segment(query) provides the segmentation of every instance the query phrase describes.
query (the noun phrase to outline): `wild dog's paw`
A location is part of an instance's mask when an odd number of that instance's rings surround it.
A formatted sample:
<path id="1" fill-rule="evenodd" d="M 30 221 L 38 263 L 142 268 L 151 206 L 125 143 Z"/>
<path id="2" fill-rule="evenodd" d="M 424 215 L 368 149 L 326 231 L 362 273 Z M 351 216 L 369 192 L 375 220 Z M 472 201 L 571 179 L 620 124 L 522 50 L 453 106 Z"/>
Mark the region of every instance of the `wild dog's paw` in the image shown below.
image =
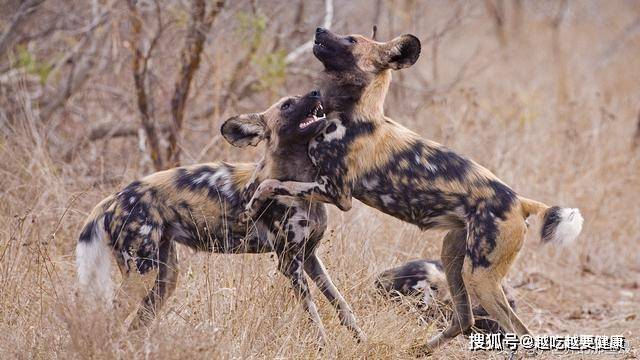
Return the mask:
<path id="1" fill-rule="evenodd" d="M 246 209 L 239 214 L 239 220 L 241 223 L 245 223 L 251 221 L 255 214 L 255 211 L 252 211 L 252 209 L 248 207 Z"/>
<path id="2" fill-rule="evenodd" d="M 238 219 L 240 223 L 244 223 L 248 222 L 251 218 L 251 217 L 246 210 L 239 214 Z"/>
<path id="3" fill-rule="evenodd" d="M 269 199 L 276 195 L 275 194 L 276 190 L 280 184 L 280 181 L 273 179 L 267 179 L 262 182 L 258 187 L 253 196 L 253 199 Z"/>
<path id="4" fill-rule="evenodd" d="M 245 208 L 239 215 L 239 219 L 241 223 L 249 222 L 253 219 L 258 215 L 258 211 L 262 205 L 262 201 L 258 198 L 254 196 L 245 207 Z"/>
<path id="5" fill-rule="evenodd" d="M 357 343 L 363 343 L 367 342 L 368 338 L 366 334 L 360 328 L 356 328 L 358 329 L 355 329 L 355 336 Z"/>

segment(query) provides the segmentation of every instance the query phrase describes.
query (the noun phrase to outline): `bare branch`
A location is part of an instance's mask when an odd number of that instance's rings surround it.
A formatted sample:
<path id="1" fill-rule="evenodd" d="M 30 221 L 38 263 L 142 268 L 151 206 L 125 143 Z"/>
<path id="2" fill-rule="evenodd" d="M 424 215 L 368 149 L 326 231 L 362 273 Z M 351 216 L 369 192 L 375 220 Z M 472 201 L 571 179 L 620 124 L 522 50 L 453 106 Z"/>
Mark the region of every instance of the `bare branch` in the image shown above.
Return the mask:
<path id="1" fill-rule="evenodd" d="M 561 45 L 561 40 L 560 31 L 565 17 L 568 11 L 569 5 L 568 0 L 561 0 L 558 10 L 551 22 L 552 32 L 552 47 L 554 55 L 556 59 L 556 67 L 558 72 L 557 79 L 557 95 L 561 103 L 564 103 L 568 98 L 569 91 L 568 86 L 567 77 L 568 73 L 564 51 Z"/>
<path id="2" fill-rule="evenodd" d="M 640 32 L 640 16 L 633 21 L 625 27 L 622 31 L 601 53 L 598 58 L 596 67 L 600 68 L 607 65 L 610 59 L 621 49 L 628 39 L 632 37 L 635 33 Z"/>
<path id="3" fill-rule="evenodd" d="M 439 77 L 438 66 L 438 53 L 440 43 L 442 39 L 446 34 L 454 29 L 460 25 L 464 17 L 462 5 L 458 5 L 452 15 L 445 23 L 441 29 L 436 29 L 431 37 L 425 39 L 424 43 L 425 45 L 431 42 L 432 48 L 432 78 L 434 82 L 437 82 Z"/>
<path id="4" fill-rule="evenodd" d="M 640 110 L 637 117 L 636 131 L 635 129 L 635 131 L 632 142 L 632 149 L 634 149 L 634 150 L 640 147 Z"/>
<path id="5" fill-rule="evenodd" d="M 484 2 L 487 12 L 493 20 L 496 33 L 497 36 L 501 45 L 505 46 L 507 42 L 505 26 L 506 19 L 505 18 L 505 12 L 504 1 L 502 0 L 485 0 Z"/>
<path id="6" fill-rule="evenodd" d="M 458 69 L 454 77 L 445 84 L 438 86 L 430 86 L 425 78 L 419 73 L 422 86 L 414 86 L 407 84 L 404 82 L 392 82 L 390 86 L 404 88 L 421 93 L 424 99 L 428 99 L 440 94 L 444 94 L 449 92 L 459 84 L 480 73 L 490 66 L 488 65 L 476 69 L 473 73 L 469 74 L 469 67 L 480 51 L 480 47 L 477 47 L 473 54 L 467 58 L 467 59 Z"/>
<path id="7" fill-rule="evenodd" d="M 438 41 L 448 33 L 455 29 L 460 25 L 467 15 L 467 12 L 463 11 L 464 9 L 463 5 L 459 3 L 455 10 L 442 27 L 434 32 L 431 36 L 423 40 L 424 44 L 431 41 Z"/>
<path id="8" fill-rule="evenodd" d="M 82 138 L 81 140 L 66 151 L 63 157 L 64 161 L 71 161 L 74 154 L 85 147 L 92 142 L 104 139 L 138 136 L 140 128 L 137 126 L 122 124 L 121 121 L 109 121 L 91 127 L 87 136 Z M 158 128 L 159 132 L 163 133 L 167 133 L 171 130 L 169 124 L 161 124 Z"/>
<path id="9" fill-rule="evenodd" d="M 294 23 L 293 30 L 291 34 L 293 36 L 302 35 L 304 34 L 303 25 L 302 27 L 304 20 L 304 9 L 305 1 L 303 0 L 299 0 L 294 19 Z"/>
<path id="10" fill-rule="evenodd" d="M 141 48 L 141 37 L 142 21 L 136 5 L 135 0 L 128 0 L 127 2 L 129 7 L 131 26 L 132 24 L 131 42 L 134 54 L 133 61 L 133 69 L 134 83 L 136 91 L 137 103 L 140 114 L 141 123 L 146 135 L 150 150 L 150 156 L 155 169 L 159 170 L 163 169 L 163 161 L 160 149 L 160 145 L 155 126 L 155 122 L 150 114 L 151 114 L 149 101 L 149 97 L 146 85 L 147 62 Z"/>
<path id="11" fill-rule="evenodd" d="M 50 100 L 44 105 L 40 115 L 43 121 L 47 122 L 56 111 L 66 104 L 69 99 L 87 80 L 94 64 L 94 59 L 97 53 L 98 46 L 103 45 L 106 34 L 98 34 L 97 30 L 108 20 L 112 4 L 111 2 L 105 10 L 100 13 L 96 12 L 93 19 L 75 48 L 66 58 L 63 63 L 71 62 L 71 67 L 67 79 L 62 88 L 57 90 L 57 95 Z"/>
<path id="12" fill-rule="evenodd" d="M 5 53 L 5 48 L 8 44 L 13 34 L 20 25 L 24 19 L 34 12 L 40 4 L 41 5 L 45 0 L 28 0 L 22 2 L 17 12 L 12 16 L 10 21 L 6 29 L 0 36 L 0 54 Z"/>
<path id="13" fill-rule="evenodd" d="M 255 40 L 251 45 L 246 55 L 241 59 L 237 63 L 232 73 L 228 89 L 220 102 L 220 108 L 224 110 L 228 104 L 229 101 L 237 97 L 237 91 L 240 87 L 248 70 L 250 62 L 257 52 L 260 42 Z"/>
<path id="14" fill-rule="evenodd" d="M 178 143 L 179 133 L 182 127 L 184 116 L 184 111 L 192 79 L 199 66 L 201 55 L 206 37 L 213 22 L 224 6 L 224 0 L 218 0 L 212 6 L 208 13 L 205 14 L 206 8 L 206 4 L 204 0 L 194 0 L 192 8 L 192 19 L 181 55 L 181 69 L 177 80 L 175 86 L 174 94 L 171 101 L 171 111 L 173 120 L 172 127 L 169 137 L 169 145 L 167 156 L 170 166 L 179 166 L 180 150 Z"/>
<path id="15" fill-rule="evenodd" d="M 91 142 L 99 140 L 105 138 L 113 138 L 124 137 L 137 136 L 139 128 L 136 126 L 122 125 L 117 122 L 109 122 L 93 126 L 90 130 L 87 140 Z M 158 127 L 160 132 L 167 132 L 170 130 L 170 126 L 166 124 L 162 124 Z"/>
<path id="16" fill-rule="evenodd" d="M 301 56 L 306 53 L 307 53 L 313 48 L 314 40 L 312 39 L 307 42 L 301 45 L 297 48 L 290 52 L 285 58 L 285 63 L 290 64 L 295 61 Z M 325 0 L 325 15 L 322 27 L 328 29 L 332 26 L 334 10 L 333 4 L 333 0 Z"/>
<path id="17" fill-rule="evenodd" d="M 558 11 L 552 20 L 551 25 L 556 30 L 561 26 L 564 19 L 568 10 L 568 1 L 566 0 L 562 0 L 559 6 Z"/>

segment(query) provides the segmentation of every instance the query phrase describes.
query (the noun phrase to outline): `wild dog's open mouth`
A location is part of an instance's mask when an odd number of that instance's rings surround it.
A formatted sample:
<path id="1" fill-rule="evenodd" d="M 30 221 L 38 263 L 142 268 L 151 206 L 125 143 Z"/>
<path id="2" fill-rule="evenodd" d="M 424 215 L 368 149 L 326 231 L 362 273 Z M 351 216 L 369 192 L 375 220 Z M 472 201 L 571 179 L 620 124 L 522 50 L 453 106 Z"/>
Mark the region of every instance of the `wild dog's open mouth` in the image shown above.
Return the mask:
<path id="1" fill-rule="evenodd" d="M 314 123 L 325 119 L 326 117 L 323 108 L 321 104 L 318 104 L 316 107 L 311 110 L 303 122 L 299 124 L 299 129 L 303 129 L 309 126 Z"/>

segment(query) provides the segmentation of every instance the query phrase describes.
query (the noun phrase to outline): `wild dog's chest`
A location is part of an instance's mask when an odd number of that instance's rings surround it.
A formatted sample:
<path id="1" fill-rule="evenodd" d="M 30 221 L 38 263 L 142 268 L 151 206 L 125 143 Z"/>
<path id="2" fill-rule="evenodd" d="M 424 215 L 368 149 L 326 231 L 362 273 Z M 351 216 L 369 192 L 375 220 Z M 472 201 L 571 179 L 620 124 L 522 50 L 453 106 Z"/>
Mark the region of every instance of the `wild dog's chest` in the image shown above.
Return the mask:
<path id="1" fill-rule="evenodd" d="M 324 174 L 338 177 L 345 173 L 346 169 L 345 160 L 349 143 L 349 137 L 347 137 L 347 128 L 343 123 L 341 119 L 337 118 L 330 121 L 322 132 L 309 142 L 309 155 L 312 162 Z"/>
<path id="2" fill-rule="evenodd" d="M 331 177 L 339 187 L 343 186 L 350 171 L 348 164 L 353 161 L 352 157 L 358 154 L 353 154 L 352 149 L 353 144 L 373 134 L 375 129 L 373 124 L 364 122 L 362 123 L 350 121 L 342 116 L 329 121 L 327 125 L 323 131 L 309 142 L 309 156 L 314 165 L 318 168 L 321 174 Z"/>
<path id="3" fill-rule="evenodd" d="M 258 236 L 259 241 L 269 243 L 273 251 L 280 252 L 284 251 L 287 246 L 304 246 L 305 251 L 313 251 L 319 242 L 326 228 L 326 222 L 327 216 L 324 204 L 318 203 L 312 203 L 295 198 L 285 197 L 279 197 L 266 204 L 260 210 L 257 225 L 260 236 Z"/>

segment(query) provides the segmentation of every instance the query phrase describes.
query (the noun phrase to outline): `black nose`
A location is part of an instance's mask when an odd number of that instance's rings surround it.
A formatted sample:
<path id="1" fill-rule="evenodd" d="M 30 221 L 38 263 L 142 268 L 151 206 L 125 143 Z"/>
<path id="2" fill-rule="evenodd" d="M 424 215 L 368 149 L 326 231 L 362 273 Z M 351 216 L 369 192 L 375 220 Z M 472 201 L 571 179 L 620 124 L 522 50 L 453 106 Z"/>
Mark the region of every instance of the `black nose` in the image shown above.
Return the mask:
<path id="1" fill-rule="evenodd" d="M 309 93 L 310 97 L 316 98 L 320 98 L 321 94 L 320 95 L 320 91 L 314 90 Z"/>
<path id="2" fill-rule="evenodd" d="M 316 30 L 316 34 L 320 34 L 328 32 L 327 31 L 327 30 L 321 27 L 317 27 Z"/>

